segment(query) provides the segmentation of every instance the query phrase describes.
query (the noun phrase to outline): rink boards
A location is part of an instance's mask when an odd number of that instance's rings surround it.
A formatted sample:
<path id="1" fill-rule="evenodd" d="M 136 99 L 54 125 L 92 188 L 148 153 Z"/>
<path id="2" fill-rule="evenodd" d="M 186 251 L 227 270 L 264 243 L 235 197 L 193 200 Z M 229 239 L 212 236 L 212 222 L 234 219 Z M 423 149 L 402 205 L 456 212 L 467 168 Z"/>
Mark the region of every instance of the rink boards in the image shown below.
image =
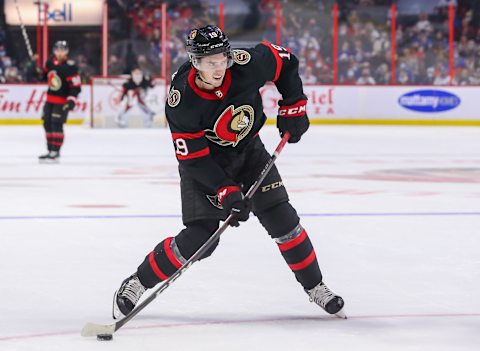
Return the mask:
<path id="1" fill-rule="evenodd" d="M 378 124 L 433 125 L 480 125 L 480 115 L 477 109 L 476 98 L 480 92 L 480 87 L 394 86 L 354 86 L 306 85 L 304 89 L 309 101 L 307 112 L 313 124 Z M 107 78 L 94 78 L 91 85 L 83 85 L 76 109 L 69 114 L 69 123 L 90 125 L 94 127 L 115 127 L 114 118 L 124 106 L 117 100 L 121 93 L 121 84 L 125 80 L 117 76 Z M 41 111 L 46 98 L 46 84 L 4 84 L 0 89 L 0 124 L 41 124 Z M 163 80 L 158 79 L 156 86 L 147 93 L 146 100 L 150 108 L 157 113 L 155 120 L 157 126 L 164 126 L 164 114 L 165 98 L 168 89 Z M 274 123 L 280 95 L 272 83 L 261 89 L 265 112 L 269 119 L 268 123 Z M 132 117 L 131 127 L 142 127 Z"/>

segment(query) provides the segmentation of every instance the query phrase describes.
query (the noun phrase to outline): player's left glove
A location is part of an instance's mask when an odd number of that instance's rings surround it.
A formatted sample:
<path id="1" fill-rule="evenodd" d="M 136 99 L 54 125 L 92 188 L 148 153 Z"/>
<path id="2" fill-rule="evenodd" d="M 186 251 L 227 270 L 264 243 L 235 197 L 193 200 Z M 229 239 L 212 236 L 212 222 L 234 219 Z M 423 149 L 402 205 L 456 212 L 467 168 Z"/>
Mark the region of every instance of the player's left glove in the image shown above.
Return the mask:
<path id="1" fill-rule="evenodd" d="M 281 137 L 285 132 L 289 132 L 291 136 L 288 142 L 293 143 L 300 141 L 302 135 L 308 130 L 310 123 L 306 111 L 307 100 L 304 96 L 299 99 L 281 100 L 278 105 L 280 105 L 277 118 L 277 128 L 279 129 Z"/>
<path id="2" fill-rule="evenodd" d="M 233 215 L 233 217 L 229 223 L 232 226 L 237 227 L 239 226 L 239 222 L 243 222 L 248 220 L 251 209 L 251 201 L 247 198 L 244 197 L 239 187 L 237 186 L 227 186 L 219 189 L 217 193 L 218 200 L 226 211 Z"/>
<path id="3" fill-rule="evenodd" d="M 72 99 L 68 99 L 66 104 L 64 104 L 63 109 L 63 110 L 68 112 L 69 111 L 73 110 L 74 109 L 76 104 L 75 103 Z"/>

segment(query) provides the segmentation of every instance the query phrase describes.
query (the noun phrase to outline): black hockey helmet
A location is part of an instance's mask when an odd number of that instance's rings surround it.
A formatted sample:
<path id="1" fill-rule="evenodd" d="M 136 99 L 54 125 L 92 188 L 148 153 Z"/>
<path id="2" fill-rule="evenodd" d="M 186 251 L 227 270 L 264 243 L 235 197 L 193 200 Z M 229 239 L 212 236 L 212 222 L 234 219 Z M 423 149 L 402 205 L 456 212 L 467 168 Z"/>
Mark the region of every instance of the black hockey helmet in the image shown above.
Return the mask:
<path id="1" fill-rule="evenodd" d="M 61 40 L 54 43 L 53 50 L 60 49 L 69 50 L 68 44 L 67 41 L 63 40 Z"/>
<path id="2" fill-rule="evenodd" d="M 212 25 L 208 25 L 200 28 L 195 28 L 191 30 L 187 38 L 186 50 L 194 66 L 196 66 L 196 62 L 203 57 L 221 53 L 224 53 L 228 60 L 227 68 L 233 64 L 233 57 L 230 43 L 227 37 L 219 27 Z"/>

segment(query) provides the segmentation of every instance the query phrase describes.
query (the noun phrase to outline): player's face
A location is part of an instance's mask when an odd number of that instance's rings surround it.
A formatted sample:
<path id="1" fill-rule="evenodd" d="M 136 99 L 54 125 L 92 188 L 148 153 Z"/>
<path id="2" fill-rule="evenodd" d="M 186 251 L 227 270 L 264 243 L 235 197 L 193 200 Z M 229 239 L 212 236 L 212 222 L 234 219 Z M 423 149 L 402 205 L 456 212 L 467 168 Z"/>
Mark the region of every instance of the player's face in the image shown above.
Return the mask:
<path id="1" fill-rule="evenodd" d="M 143 74 L 141 70 L 136 69 L 132 72 L 131 77 L 132 75 L 132 79 L 136 84 L 140 84 L 142 82 L 143 78 Z"/>
<path id="2" fill-rule="evenodd" d="M 57 48 L 53 50 L 54 54 L 57 59 L 57 60 L 61 60 L 65 58 L 68 54 L 68 50 L 66 49 L 61 48 Z"/>
<path id="3" fill-rule="evenodd" d="M 202 75 L 202 79 L 211 84 L 212 86 L 217 87 L 221 86 L 226 70 L 228 67 L 228 58 L 222 53 L 217 54 L 201 58 L 196 62 L 195 67 L 200 71 Z"/>

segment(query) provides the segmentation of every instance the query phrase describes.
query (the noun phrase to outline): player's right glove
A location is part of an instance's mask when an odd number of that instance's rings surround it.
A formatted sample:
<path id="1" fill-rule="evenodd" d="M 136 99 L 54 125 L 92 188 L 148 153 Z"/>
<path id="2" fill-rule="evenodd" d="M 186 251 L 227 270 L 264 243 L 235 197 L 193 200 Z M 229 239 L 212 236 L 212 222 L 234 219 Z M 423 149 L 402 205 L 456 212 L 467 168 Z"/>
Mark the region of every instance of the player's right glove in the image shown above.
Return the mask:
<path id="1" fill-rule="evenodd" d="M 40 81 L 44 81 L 45 79 L 45 73 L 43 69 L 37 66 L 35 62 L 32 62 L 33 67 L 34 65 L 35 71 L 35 75 L 37 80 Z"/>
<path id="2" fill-rule="evenodd" d="M 277 127 L 279 130 L 282 138 L 285 132 L 289 132 L 291 136 L 288 142 L 293 143 L 300 141 L 302 135 L 308 130 L 310 123 L 306 111 L 307 100 L 304 96 L 298 99 L 283 100 L 279 101 L 279 108 L 277 120 Z"/>
<path id="3" fill-rule="evenodd" d="M 68 112 L 69 111 L 73 110 L 75 108 L 75 104 L 76 105 L 74 100 L 70 99 L 68 99 L 66 103 L 66 104 L 63 105 L 63 110 Z"/>
<path id="4" fill-rule="evenodd" d="M 248 220 L 251 209 L 251 203 L 249 199 L 244 197 L 239 187 L 237 186 L 227 186 L 219 189 L 217 193 L 218 200 L 223 207 L 226 211 L 234 216 L 229 223 L 232 226 L 237 227 L 239 226 L 239 222 L 243 222 Z"/>

